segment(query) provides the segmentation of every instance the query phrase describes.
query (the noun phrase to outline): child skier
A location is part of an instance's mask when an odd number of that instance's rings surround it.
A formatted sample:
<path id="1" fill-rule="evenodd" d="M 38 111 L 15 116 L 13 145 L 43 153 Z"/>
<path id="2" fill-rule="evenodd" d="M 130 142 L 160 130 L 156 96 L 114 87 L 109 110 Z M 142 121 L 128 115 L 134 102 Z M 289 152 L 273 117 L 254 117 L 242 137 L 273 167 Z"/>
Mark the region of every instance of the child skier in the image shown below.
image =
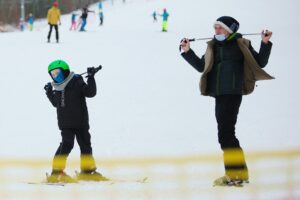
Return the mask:
<path id="1" fill-rule="evenodd" d="M 167 11 L 166 7 L 163 11 L 163 14 L 159 15 L 163 18 L 162 25 L 162 32 L 167 32 L 167 25 L 169 14 Z"/>
<path id="2" fill-rule="evenodd" d="M 19 25 L 20 31 L 22 31 L 22 33 L 25 29 L 25 23 L 23 18 L 20 18 Z"/>
<path id="3" fill-rule="evenodd" d="M 102 0 L 99 0 L 98 6 L 99 10 L 99 12 L 100 26 L 104 25 L 103 24 L 103 20 L 104 18 L 103 9 Z"/>
<path id="4" fill-rule="evenodd" d="M 34 18 L 32 14 L 33 13 L 30 13 L 28 19 L 29 31 L 33 31 L 33 28 Z"/>
<path id="5" fill-rule="evenodd" d="M 73 13 L 72 12 L 71 19 L 71 24 L 70 31 L 71 31 L 73 30 L 71 29 L 76 30 L 76 18 L 77 14 Z"/>
<path id="6" fill-rule="evenodd" d="M 83 80 L 82 76 L 74 74 L 74 72 L 70 72 L 68 64 L 62 60 L 57 60 L 49 64 L 48 72 L 53 81 L 53 82 L 45 85 L 46 94 L 50 101 L 57 111 L 58 125 L 61 132 L 62 140 L 54 156 L 51 175 L 47 177 L 47 182 L 76 182 L 76 179 L 72 178 L 64 172 L 67 158 L 73 147 L 75 137 L 80 147 L 81 155 L 81 172 L 77 175 L 78 180 L 87 180 L 102 181 L 109 180 L 96 171 L 96 165 L 92 154 L 91 139 L 89 131 L 89 119 L 86 101 L 86 97 L 94 97 L 96 94 L 96 83 L 94 77 L 98 70 L 95 67 L 87 68 L 87 85 Z M 54 91 L 52 88 L 53 85 Z"/>
<path id="7" fill-rule="evenodd" d="M 157 14 L 155 10 L 152 14 L 153 20 L 153 22 L 157 22 Z"/>

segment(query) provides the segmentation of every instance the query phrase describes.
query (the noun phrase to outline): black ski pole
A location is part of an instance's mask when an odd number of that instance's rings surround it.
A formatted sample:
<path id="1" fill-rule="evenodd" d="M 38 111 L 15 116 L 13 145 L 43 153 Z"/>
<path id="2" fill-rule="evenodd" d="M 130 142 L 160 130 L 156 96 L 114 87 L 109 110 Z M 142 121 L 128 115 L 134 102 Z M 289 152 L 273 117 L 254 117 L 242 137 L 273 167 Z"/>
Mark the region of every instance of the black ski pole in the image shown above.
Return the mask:
<path id="1" fill-rule="evenodd" d="M 198 38 L 188 39 L 189 42 L 191 42 L 205 40 L 213 39 L 213 37 L 209 37 L 205 38 Z M 246 36 L 257 35 L 261 35 L 261 33 L 245 33 L 247 34 L 242 34 L 240 35 Z M 267 33 L 264 34 L 267 36 Z"/>
<path id="2" fill-rule="evenodd" d="M 96 72 L 97 72 L 102 69 L 102 65 L 99 65 L 96 69 L 95 67 Z M 88 73 L 86 72 L 82 73 L 79 75 L 83 75 Z"/>
<path id="3" fill-rule="evenodd" d="M 210 40 L 214 38 L 212 37 L 208 37 L 206 38 L 198 38 L 186 39 L 190 42 L 192 42 L 204 40 Z M 261 33 L 248 33 L 244 34 L 241 35 L 245 36 L 258 35 L 259 35 L 263 34 Z M 264 33 L 266 37 L 268 34 L 266 31 L 265 33 Z M 181 51 L 181 46 L 179 46 L 179 51 Z"/>

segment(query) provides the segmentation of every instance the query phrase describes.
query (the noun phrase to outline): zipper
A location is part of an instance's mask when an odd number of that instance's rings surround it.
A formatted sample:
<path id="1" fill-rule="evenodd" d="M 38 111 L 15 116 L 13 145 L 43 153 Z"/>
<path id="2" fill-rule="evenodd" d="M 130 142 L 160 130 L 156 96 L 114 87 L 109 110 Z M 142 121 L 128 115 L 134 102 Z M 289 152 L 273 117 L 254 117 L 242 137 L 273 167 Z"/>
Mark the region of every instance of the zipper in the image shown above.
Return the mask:
<path id="1" fill-rule="evenodd" d="M 220 91 L 220 84 L 219 86 L 220 82 L 220 77 L 221 65 L 223 61 L 223 47 L 220 47 L 220 62 L 217 67 L 217 73 L 216 88 L 216 95 L 219 95 Z"/>
<path id="2" fill-rule="evenodd" d="M 235 73 L 233 73 L 232 87 L 232 89 L 235 89 Z"/>

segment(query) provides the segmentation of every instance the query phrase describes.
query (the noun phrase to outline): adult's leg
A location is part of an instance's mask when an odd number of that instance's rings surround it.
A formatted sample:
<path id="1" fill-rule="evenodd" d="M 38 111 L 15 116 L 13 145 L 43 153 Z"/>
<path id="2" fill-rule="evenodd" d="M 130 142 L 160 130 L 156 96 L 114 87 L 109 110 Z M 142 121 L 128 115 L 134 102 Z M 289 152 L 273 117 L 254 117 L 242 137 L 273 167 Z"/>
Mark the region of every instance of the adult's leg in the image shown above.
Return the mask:
<path id="1" fill-rule="evenodd" d="M 85 27 L 87 22 L 86 19 L 82 19 L 82 25 L 80 31 L 85 31 Z"/>
<path id="2" fill-rule="evenodd" d="M 48 26 L 50 27 L 47 39 L 48 39 L 48 43 L 50 40 L 52 31 L 53 25 L 51 24 Z"/>
<path id="3" fill-rule="evenodd" d="M 54 25 L 56 33 L 56 41 L 59 42 L 59 38 L 58 25 Z"/>
<path id="4" fill-rule="evenodd" d="M 223 95 L 216 97 L 216 105 L 215 112 L 218 125 L 218 139 L 222 149 L 224 153 L 223 158 L 224 156 L 224 162 L 226 174 L 232 179 L 237 179 L 248 180 L 248 172 L 245 160 L 243 151 L 237 138 L 235 132 L 235 127 L 239 110 L 242 100 L 242 95 Z"/>

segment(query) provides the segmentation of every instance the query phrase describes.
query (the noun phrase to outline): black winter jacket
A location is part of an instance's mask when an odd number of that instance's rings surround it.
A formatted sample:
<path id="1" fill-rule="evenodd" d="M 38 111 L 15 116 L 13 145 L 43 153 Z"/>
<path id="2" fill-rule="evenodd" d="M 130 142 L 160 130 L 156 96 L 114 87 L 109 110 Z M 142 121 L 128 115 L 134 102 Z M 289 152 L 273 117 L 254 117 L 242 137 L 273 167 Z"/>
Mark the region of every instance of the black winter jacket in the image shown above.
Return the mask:
<path id="1" fill-rule="evenodd" d="M 87 85 L 83 79 L 80 75 L 75 75 L 70 81 L 67 85 L 63 91 L 58 91 L 54 90 L 54 91 L 48 93 L 47 96 L 54 107 L 56 107 L 57 111 L 58 127 L 59 125 L 60 130 L 68 128 L 78 128 L 89 129 L 89 121 L 88 110 L 86 104 L 86 97 L 94 97 L 96 94 L 96 85 L 94 77 L 88 78 Z"/>
<path id="2" fill-rule="evenodd" d="M 237 39 L 241 37 L 241 34 L 236 34 L 236 36 L 230 40 L 223 42 L 219 42 L 215 40 L 214 50 L 214 61 L 212 70 L 208 74 L 208 84 L 207 86 L 209 96 L 216 96 L 228 94 L 242 94 L 244 81 L 243 76 L 244 57 L 237 43 Z M 249 49 L 257 62 L 262 69 L 268 62 L 269 56 L 271 51 L 272 43 L 264 44 L 262 41 L 261 46 L 259 53 L 256 52 L 250 44 Z M 192 49 L 186 53 L 182 53 L 182 55 L 198 72 L 203 72 L 205 63 L 203 55 L 200 59 L 195 53 Z"/>

